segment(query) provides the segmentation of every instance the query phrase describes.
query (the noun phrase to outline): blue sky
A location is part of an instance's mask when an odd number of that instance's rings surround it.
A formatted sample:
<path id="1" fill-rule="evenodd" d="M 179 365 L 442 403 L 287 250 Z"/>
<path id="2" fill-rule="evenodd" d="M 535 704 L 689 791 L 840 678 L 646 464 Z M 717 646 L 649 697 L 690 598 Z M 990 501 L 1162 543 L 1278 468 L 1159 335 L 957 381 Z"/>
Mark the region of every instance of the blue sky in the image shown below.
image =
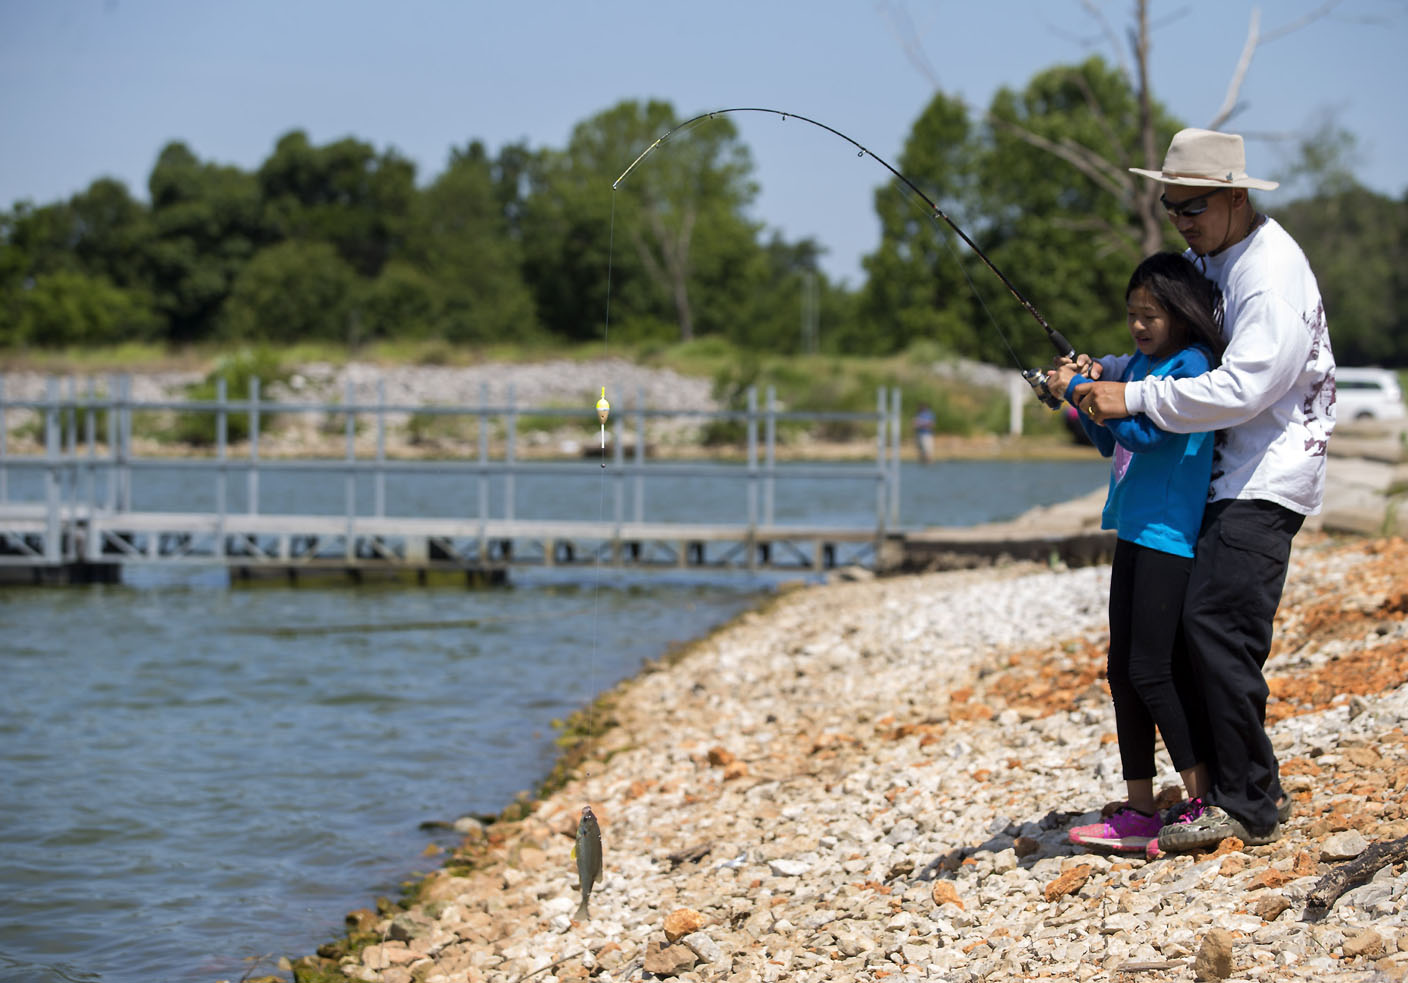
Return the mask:
<path id="1" fill-rule="evenodd" d="M 141 198 L 156 154 L 167 141 L 183 139 L 200 158 L 255 169 L 283 133 L 301 127 L 319 144 L 350 135 L 414 159 L 422 183 L 441 171 L 451 148 L 479 138 L 492 150 L 519 139 L 533 146 L 563 147 L 574 124 L 626 98 L 669 100 L 682 117 L 729 105 L 765 106 L 806 115 L 838 128 L 892 163 L 936 84 L 981 110 L 999 86 L 1021 87 L 1040 69 L 1093 54 L 1128 57 L 1079 0 L 817 0 L 501 0 L 494 2 L 331 0 L 0 0 L 0 207 L 26 198 L 41 204 L 67 197 L 105 174 L 122 180 Z M 1408 134 L 1400 108 L 1408 92 L 1408 0 L 1340 0 L 1327 17 L 1259 48 L 1240 94 L 1246 107 L 1226 128 L 1248 133 L 1249 171 L 1261 177 L 1281 170 L 1285 145 L 1252 136 L 1307 134 L 1328 115 L 1359 138 L 1357 175 L 1372 188 L 1397 196 L 1408 190 Z M 761 188 L 754 217 L 793 239 L 811 235 L 825 247 L 827 273 L 859 283 L 859 260 L 879 239 L 871 197 L 887 174 L 824 132 L 753 113 L 733 117 L 753 153 Z M 1152 0 L 1154 91 L 1189 125 L 1206 125 L 1221 105 L 1243 45 L 1253 4 L 1244 0 Z M 1280 28 L 1325 5 L 1325 0 L 1262 0 L 1262 31 Z M 1120 40 L 1128 27 L 1134 0 L 1090 0 Z M 621 147 L 623 169 L 643 147 Z M 1261 200 L 1274 211 L 1275 192 Z"/>

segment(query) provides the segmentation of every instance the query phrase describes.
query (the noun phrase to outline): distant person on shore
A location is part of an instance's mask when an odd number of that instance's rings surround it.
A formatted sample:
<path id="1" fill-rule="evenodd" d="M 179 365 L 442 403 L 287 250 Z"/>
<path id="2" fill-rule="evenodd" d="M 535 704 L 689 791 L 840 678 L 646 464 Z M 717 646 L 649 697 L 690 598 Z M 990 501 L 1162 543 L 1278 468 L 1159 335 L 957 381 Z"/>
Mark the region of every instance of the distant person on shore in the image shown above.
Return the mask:
<path id="1" fill-rule="evenodd" d="M 1307 515 L 1319 512 L 1323 501 L 1327 445 L 1334 427 L 1334 359 L 1318 285 L 1301 249 L 1277 222 L 1255 210 L 1248 189 L 1273 190 L 1278 183 L 1247 176 L 1241 136 L 1188 128 L 1174 135 L 1160 171 L 1131 168 L 1132 173 L 1163 183 L 1163 207 L 1189 247 L 1186 253 L 1223 292 L 1226 347 L 1220 366 L 1197 378 L 1148 377 L 1141 380 L 1097 381 L 1077 386 L 1073 394 L 1080 409 L 1102 425 L 1140 413 L 1164 431 L 1189 434 L 1218 431 L 1208 505 L 1198 539 L 1181 622 L 1206 709 L 1213 756 L 1211 794 L 1190 803 L 1158 835 L 1161 850 L 1205 849 L 1233 835 L 1251 846 L 1276 840 L 1289 813 L 1275 752 L 1264 728 L 1268 688 L 1262 672 L 1271 648 L 1274 620 L 1285 582 L 1292 540 Z M 1111 360 L 1088 371 L 1093 379 L 1118 374 L 1122 366 Z"/>
<path id="2" fill-rule="evenodd" d="M 935 415 L 927 403 L 921 403 L 912 421 L 915 439 L 920 463 L 926 465 L 932 461 L 934 449 Z"/>
<path id="3" fill-rule="evenodd" d="M 1206 729 L 1196 713 L 1202 701 L 1190 676 L 1179 623 L 1212 468 L 1213 434 L 1173 434 L 1159 428 L 1143 414 L 1099 424 L 1081 416 L 1085 433 L 1103 456 L 1114 458 L 1101 528 L 1117 530 L 1110 590 L 1107 674 L 1115 709 L 1117 734 L 1127 801 L 1103 822 L 1072 829 L 1069 839 L 1077 845 L 1143 853 L 1164 824 L 1155 801 L 1155 726 L 1192 801 L 1208 793 L 1209 774 L 1201 739 Z M 1159 253 L 1145 259 L 1133 272 L 1126 290 L 1127 324 L 1137 352 L 1124 365 L 1121 380 L 1198 377 L 1215 365 L 1222 347 L 1217 290 L 1190 261 L 1177 253 Z M 1078 385 L 1088 382 L 1069 361 L 1047 375 L 1048 389 L 1072 399 Z"/>

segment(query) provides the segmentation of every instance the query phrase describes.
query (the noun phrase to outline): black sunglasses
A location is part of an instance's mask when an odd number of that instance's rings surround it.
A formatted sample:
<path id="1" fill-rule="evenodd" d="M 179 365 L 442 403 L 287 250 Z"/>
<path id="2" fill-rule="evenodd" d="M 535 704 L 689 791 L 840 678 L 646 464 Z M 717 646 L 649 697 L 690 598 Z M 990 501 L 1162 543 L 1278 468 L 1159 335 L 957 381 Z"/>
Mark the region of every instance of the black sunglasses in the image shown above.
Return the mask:
<path id="1" fill-rule="evenodd" d="M 1200 215 L 1208 209 L 1208 199 L 1212 196 L 1230 189 L 1224 188 L 1218 188 L 1199 197 L 1179 202 L 1170 202 L 1165 195 L 1161 195 L 1160 200 L 1170 217 L 1175 218 L 1184 216 L 1193 217 Z"/>

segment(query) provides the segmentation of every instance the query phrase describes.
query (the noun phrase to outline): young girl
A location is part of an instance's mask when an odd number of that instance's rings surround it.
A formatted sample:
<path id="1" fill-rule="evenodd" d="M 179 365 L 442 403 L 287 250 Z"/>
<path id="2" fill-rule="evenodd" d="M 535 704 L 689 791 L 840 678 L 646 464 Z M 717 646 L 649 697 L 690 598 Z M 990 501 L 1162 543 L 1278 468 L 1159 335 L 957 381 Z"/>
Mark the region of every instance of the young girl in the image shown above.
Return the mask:
<path id="1" fill-rule="evenodd" d="M 1071 830 L 1069 839 L 1080 846 L 1153 853 L 1161 824 L 1153 790 L 1155 725 L 1186 788 L 1188 800 L 1183 813 L 1196 812 L 1210 786 L 1201 698 L 1189 672 L 1180 626 L 1183 599 L 1210 482 L 1214 433 L 1174 434 L 1160 430 L 1142 414 L 1101 425 L 1081 416 L 1081 425 L 1101 454 L 1114 460 L 1101 527 L 1117 530 L 1109 603 L 1110 636 L 1107 675 L 1112 694 L 1127 802 L 1103 822 Z M 1152 376 L 1175 378 L 1200 375 L 1217 363 L 1223 349 L 1218 289 L 1179 253 L 1158 253 L 1147 258 L 1133 272 L 1126 291 L 1127 323 L 1137 351 L 1124 368 L 1121 382 Z M 1070 399 L 1075 386 L 1086 380 L 1064 359 L 1047 378 L 1048 389 Z"/>

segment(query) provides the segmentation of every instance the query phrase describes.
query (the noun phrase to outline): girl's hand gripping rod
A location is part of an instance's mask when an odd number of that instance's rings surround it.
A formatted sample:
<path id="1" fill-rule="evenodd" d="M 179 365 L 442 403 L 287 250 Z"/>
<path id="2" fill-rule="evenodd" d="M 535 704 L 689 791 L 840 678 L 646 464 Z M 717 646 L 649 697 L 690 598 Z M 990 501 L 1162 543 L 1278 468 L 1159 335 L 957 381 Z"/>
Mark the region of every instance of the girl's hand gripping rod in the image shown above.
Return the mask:
<path id="1" fill-rule="evenodd" d="M 1045 405 L 1054 410 L 1060 408 L 1062 404 L 1060 397 L 1050 392 L 1045 383 L 1046 374 L 1044 370 L 1036 368 L 1021 369 L 1021 374 L 1031 387 L 1039 400 Z M 1060 357 L 1075 362 L 1077 357 L 1074 348 L 1060 332 L 1046 326 L 1043 321 L 1043 326 L 1047 328 L 1048 337 Z"/>

